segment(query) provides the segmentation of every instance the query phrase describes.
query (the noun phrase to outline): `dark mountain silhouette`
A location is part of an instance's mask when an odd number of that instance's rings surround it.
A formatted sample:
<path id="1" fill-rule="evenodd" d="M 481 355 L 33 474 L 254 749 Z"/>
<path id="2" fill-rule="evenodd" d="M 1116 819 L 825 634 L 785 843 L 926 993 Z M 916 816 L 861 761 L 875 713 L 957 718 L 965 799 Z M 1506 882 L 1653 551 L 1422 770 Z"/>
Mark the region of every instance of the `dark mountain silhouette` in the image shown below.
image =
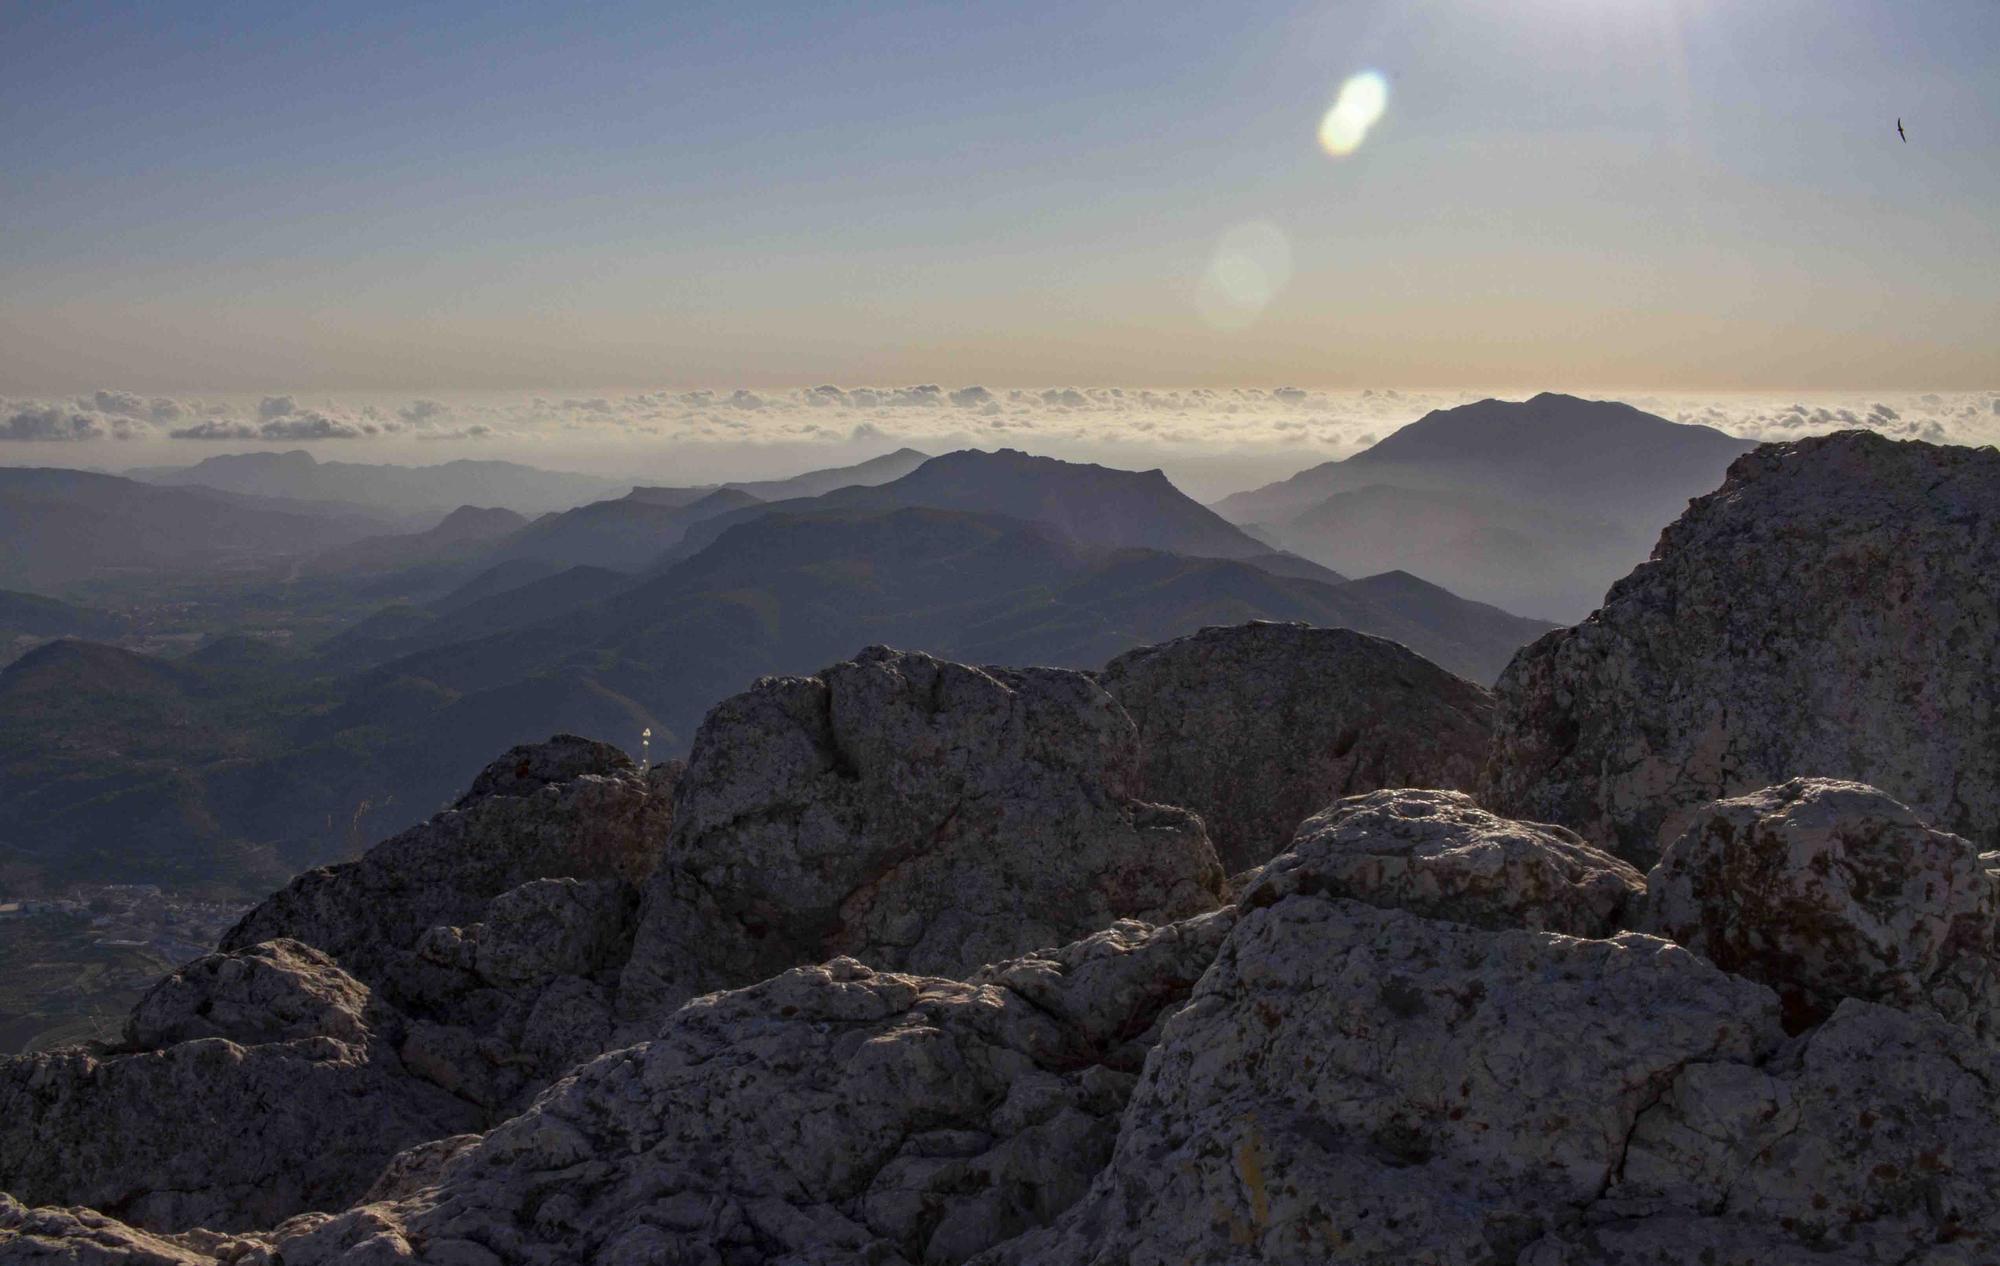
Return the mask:
<path id="1" fill-rule="evenodd" d="M 466 505 L 457 508 L 436 525 L 421 532 L 375 536 L 322 553 L 311 560 L 307 569 L 316 573 L 387 569 L 471 558 L 485 551 L 493 542 L 527 527 L 528 519 L 513 510 Z"/>
<path id="2" fill-rule="evenodd" d="M 4 653 L 6 643 L 17 637 L 51 638 L 64 637 L 101 638 L 115 636 L 127 626 L 127 620 L 118 614 L 69 603 L 37 594 L 0 590 L 0 653 Z"/>
<path id="3" fill-rule="evenodd" d="M 1405 569 L 1463 595 L 1551 618 L 1577 619 L 1595 606 L 1609 584 L 1646 557 L 1661 528 L 1679 514 L 1688 500 L 1717 486 L 1730 461 L 1753 445 L 1707 427 L 1677 424 L 1624 404 L 1545 393 L 1525 402 L 1486 401 L 1431 413 L 1351 458 L 1314 467 L 1278 483 L 1223 499 L 1215 509 L 1237 522 L 1254 523 L 1290 550 L 1349 574 Z"/>
<path id="4" fill-rule="evenodd" d="M 131 473 L 149 482 L 166 485 L 198 485 L 261 496 L 344 502 L 398 512 L 441 512 L 460 505 L 503 506 L 530 514 L 562 509 L 620 492 L 631 483 L 601 476 L 545 470 L 507 461 L 457 460 L 429 466 L 320 462 L 303 449 L 285 452 L 257 452 L 217 455 L 190 467 L 144 469 Z"/>
<path id="5" fill-rule="evenodd" d="M 323 550 L 381 530 L 381 523 L 364 518 L 304 512 L 284 502 L 216 493 L 206 489 L 159 487 L 115 476 L 53 468 L 0 468 L 0 584 L 59 593 L 90 580 L 147 573 L 200 570 L 225 572 Z"/>
<path id="6" fill-rule="evenodd" d="M 657 561 L 669 548 L 679 543 L 691 525 L 734 511 L 762 504 L 752 494 L 723 488 L 685 505 L 666 505 L 634 497 L 596 502 L 537 520 L 492 548 L 488 555 L 496 561 L 526 560 L 563 565 L 588 565 L 636 572 Z"/>
<path id="7" fill-rule="evenodd" d="M 930 459 L 906 476 L 874 487 L 847 487 L 810 499 L 776 502 L 715 517 L 689 533 L 669 562 L 698 553 L 727 529 L 765 513 L 879 512 L 919 507 L 1004 516 L 1046 524 L 1083 545 L 1151 548 L 1193 556 L 1249 559 L 1272 555 L 1272 549 L 1182 493 L 1158 470 L 1137 472 L 1063 461 L 1005 449 L 994 452 L 963 450 Z"/>

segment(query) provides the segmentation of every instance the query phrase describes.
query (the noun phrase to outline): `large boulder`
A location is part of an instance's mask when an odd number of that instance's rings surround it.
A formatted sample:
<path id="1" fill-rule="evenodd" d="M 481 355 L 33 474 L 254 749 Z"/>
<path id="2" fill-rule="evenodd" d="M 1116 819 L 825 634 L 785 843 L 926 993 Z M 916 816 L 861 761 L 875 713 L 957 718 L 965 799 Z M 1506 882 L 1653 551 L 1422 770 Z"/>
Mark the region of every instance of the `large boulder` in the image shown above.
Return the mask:
<path id="1" fill-rule="evenodd" d="M 1804 775 L 1848 779 L 1880 787 L 1938 827 L 1990 848 L 2000 846 L 2000 451 L 1894 441 L 1858 430 L 1759 448 L 1735 461 L 1722 488 L 1697 500 L 1661 537 L 1652 559 L 1610 589 L 1602 608 L 1577 627 L 1549 634 L 1520 653 L 1499 681 L 1494 754 L 1481 799 L 1500 812 L 1562 823 L 1642 866 L 1649 866 L 1699 805 Z"/>
<path id="2" fill-rule="evenodd" d="M 1789 1026 L 1799 1030 L 1824 1019 L 1843 998 L 1860 998 L 1906 1008 L 1929 1006 L 1985 1035 L 2000 1025 L 2000 883 L 1990 868 L 1996 860 L 1958 836 L 1929 829 L 1910 809 L 1871 787 L 1827 780 L 1801 779 L 1706 806 L 1666 851 L 1649 876 L 1644 928 L 1699 952 L 1724 969 L 1770 984 L 1785 1002 Z"/>
<path id="3" fill-rule="evenodd" d="M 1674 945 L 1638 934 L 1590 941 L 1525 930 L 1494 932 L 1334 898 L 1298 895 L 1243 915 L 1186 1007 L 1168 1021 L 1126 1114 L 1110 1165 L 1058 1223 L 994 1250 L 991 1263 L 1370 1262 L 1505 1263 L 1544 1234 L 1575 1223 L 1618 1177 L 1633 1123 L 1690 1065 L 1761 1060 L 1781 1044 L 1776 1001 L 1763 987 L 1728 976 Z"/>
<path id="4" fill-rule="evenodd" d="M 1067 670 L 975 668 L 876 646 L 813 677 L 768 678 L 713 710 L 700 728 L 678 793 L 671 841 L 646 894 L 632 957 L 622 977 L 620 1007 L 630 1017 L 656 1016 L 699 993 L 747 984 L 800 964 L 846 955 L 885 969 L 956 976 L 1034 947 L 1077 939 L 1125 917 L 1163 923 L 1218 907 L 1225 878 L 1196 815 L 1139 799 L 1139 738 L 1129 715 L 1087 674 Z"/>
<path id="5" fill-rule="evenodd" d="M 1395 642 L 1345 629 L 1258 622 L 1212 629 L 1121 655 L 1104 668 L 1099 680 L 1136 721 L 1142 749 L 1142 790 L 1148 798 L 1198 811 L 1224 865 L 1233 874 L 1261 864 L 1283 849 L 1302 820 L 1340 797 L 1396 786 L 1472 790 L 1490 742 L 1492 696 Z"/>
<path id="6" fill-rule="evenodd" d="M 76 1049 L 0 1059 L 0 1188 L 27 1202 L 90 1206 L 149 1230 L 267 1226 L 302 1209 L 343 1208 L 365 1193 L 390 1157 L 413 1144 L 478 1127 L 480 1116 L 472 1106 L 408 1074 L 395 1052 L 400 1020 L 328 959 L 294 943 L 280 942 L 194 961 L 154 989 L 136 1010 L 128 1033 L 136 1049 L 98 1054 Z"/>
<path id="7" fill-rule="evenodd" d="M 1645 895 L 1645 881 L 1637 871 L 1559 827 L 1502 819 L 1482 809 L 1462 792 L 1394 789 L 1345 799 L 1306 821 L 1288 849 L 1245 880 L 1238 901 L 1246 909 L 1260 908 L 1296 894 L 1333 896 L 1496 930 L 1517 927 L 1588 937 L 1612 936 Z"/>

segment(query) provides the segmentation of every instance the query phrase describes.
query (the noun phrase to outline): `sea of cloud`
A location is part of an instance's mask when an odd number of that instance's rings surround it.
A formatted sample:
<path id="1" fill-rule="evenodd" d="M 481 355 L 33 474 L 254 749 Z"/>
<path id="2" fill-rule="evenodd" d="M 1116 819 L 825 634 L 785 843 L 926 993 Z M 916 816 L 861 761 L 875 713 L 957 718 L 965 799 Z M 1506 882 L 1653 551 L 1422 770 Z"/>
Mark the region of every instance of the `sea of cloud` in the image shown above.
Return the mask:
<path id="1" fill-rule="evenodd" d="M 1207 499 L 1361 449 L 1428 412 L 1492 395 L 1522 399 L 1527 392 L 1396 390 L 1321 391 L 1288 387 L 1215 389 L 941 386 L 730 388 L 504 396 L 487 393 L 215 396 L 200 398 L 149 396 L 109 389 L 63 398 L 0 399 L 0 440 L 15 446 L 0 459 L 114 467 L 192 460 L 209 452 L 307 445 L 327 457 L 419 463 L 459 456 L 487 456 L 685 481 L 765 477 L 854 460 L 906 445 L 934 452 L 960 447 L 1004 447 L 1133 467 L 1161 466 L 1190 492 Z M 1765 441 L 1860 426 L 1898 437 L 1967 445 L 2000 442 L 2000 389 L 1977 392 L 1715 394 L 1578 392 L 1626 402 L 1668 418 Z"/>

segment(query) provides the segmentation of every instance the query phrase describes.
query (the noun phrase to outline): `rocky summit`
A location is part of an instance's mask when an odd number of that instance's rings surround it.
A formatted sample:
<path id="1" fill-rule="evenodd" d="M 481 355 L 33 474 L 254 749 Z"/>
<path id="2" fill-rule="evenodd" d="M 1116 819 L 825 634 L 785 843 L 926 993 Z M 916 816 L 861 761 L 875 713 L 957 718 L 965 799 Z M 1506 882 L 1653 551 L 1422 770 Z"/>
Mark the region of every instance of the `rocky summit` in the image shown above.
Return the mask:
<path id="1" fill-rule="evenodd" d="M 1548 634 L 1518 655 L 1498 683 L 1497 741 L 1483 795 L 1496 810 L 1563 823 L 1643 866 L 1652 862 L 1700 804 L 1802 776 L 1850 779 L 1880 787 L 1945 829 L 1990 847 L 2000 845 L 2000 494 L 2000 451 L 1893 441 L 1870 432 L 1852 431 L 1755 449 L 1732 463 L 1726 481 L 1665 530 L 1650 560 L 1612 587 L 1600 609 L 1577 627 Z"/>
<path id="2" fill-rule="evenodd" d="M 2000 568 L 1987 567 L 1997 456 L 1843 435 L 1749 454 L 1586 623 L 1526 650 L 1504 679 L 1489 747 L 1486 694 L 1387 642 L 1290 625 L 1220 628 L 1121 657 L 1102 672 L 974 667 L 878 646 L 811 675 L 765 678 L 710 713 L 685 764 L 642 771 L 611 747 L 567 736 L 507 752 L 454 806 L 350 863 L 304 874 L 142 999 L 117 1042 L 0 1061 L 0 1259 L 164 1266 L 694 1266 L 977 1266 L 1420 1261 L 1449 1266 L 1972 1266 L 2000 1255 L 2000 855 L 1993 854 L 1996 732 L 1988 694 Z"/>

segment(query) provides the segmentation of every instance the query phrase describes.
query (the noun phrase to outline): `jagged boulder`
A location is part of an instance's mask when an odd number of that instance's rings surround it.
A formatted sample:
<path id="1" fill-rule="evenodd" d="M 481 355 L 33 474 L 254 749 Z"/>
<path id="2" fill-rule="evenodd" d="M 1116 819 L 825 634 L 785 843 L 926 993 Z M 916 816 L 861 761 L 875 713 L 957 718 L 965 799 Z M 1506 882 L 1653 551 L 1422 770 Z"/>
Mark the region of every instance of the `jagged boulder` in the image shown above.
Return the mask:
<path id="1" fill-rule="evenodd" d="M 408 1071 L 496 1114 L 516 1109 L 573 1064 L 607 1049 L 612 1040 L 616 980 L 630 951 L 641 884 L 651 872 L 668 837 L 678 762 L 643 772 L 610 745 L 559 735 L 543 744 L 519 746 L 485 768 L 453 809 L 376 846 L 355 862 L 309 871 L 244 917 L 223 939 L 225 949 L 246 949 L 274 938 L 296 939 L 324 951 L 405 1017 L 399 1052 Z"/>
<path id="2" fill-rule="evenodd" d="M 1288 849 L 1247 878 L 1237 899 L 1245 909 L 1260 908 L 1297 894 L 1350 898 L 1372 905 L 1493 929 L 1520 927 L 1594 938 L 1613 935 L 1646 892 L 1639 872 L 1559 827 L 1505 820 L 1484 810 L 1461 792 L 1395 789 L 1348 798 L 1307 820 Z"/>
<path id="3" fill-rule="evenodd" d="M 559 735 L 545 744 L 516 747 L 486 768 L 454 808 L 373 847 L 357 861 L 310 870 L 247 914 L 223 939 L 222 949 L 237 949 L 282 936 L 315 946 L 372 986 L 390 986 L 393 968 L 431 927 L 479 923 L 495 896 L 546 877 L 642 883 L 655 865 L 671 821 L 672 786 L 679 766 L 663 766 L 644 776 L 622 752 L 605 744 Z"/>
<path id="4" fill-rule="evenodd" d="M 1193 809 L 1201 815 L 1224 866 L 1233 874 L 1261 864 L 1283 849 L 1302 820 L 1340 797 L 1396 786 L 1472 790 L 1490 742 L 1492 703 L 1489 693 L 1390 640 L 1348 630 L 1289 623 L 1256 623 L 1216 628 L 1118 656 L 1099 675 L 1104 688 L 1122 704 L 1138 726 L 1142 752 L 1142 791 L 1148 798 Z"/>
<path id="5" fill-rule="evenodd" d="M 25 1201 L 88 1206 L 149 1230 L 267 1226 L 302 1209 L 344 1207 L 365 1192 L 392 1155 L 413 1144 L 478 1127 L 481 1118 L 470 1105 L 408 1074 L 396 1055 L 398 1017 L 373 1003 L 366 988 L 320 954 L 283 942 L 192 962 L 150 993 L 135 1012 L 131 1033 L 138 1051 L 95 1054 L 81 1048 L 0 1059 L 0 1188 Z"/>
<path id="6" fill-rule="evenodd" d="M 1499 681 L 1494 754 L 1480 799 L 1500 812 L 1563 823 L 1641 866 L 1649 866 L 1698 806 L 1804 775 L 1849 779 L 1880 787 L 1938 827 L 1990 848 L 2000 846 L 2000 452 L 1890 440 L 1858 430 L 1759 448 L 1736 460 L 1720 490 L 1697 500 L 1663 534 L 1651 560 L 1612 587 L 1601 609 L 1577 627 L 1549 634 L 1520 653 Z"/>
<path id="7" fill-rule="evenodd" d="M 763 979 L 795 965 L 847 955 L 881 968 L 958 975 L 1033 947 L 1075 939 L 1126 917 L 1164 923 L 1219 906 L 1224 877 L 1197 816 L 1138 799 L 1138 736 L 1129 715 L 1087 674 L 1065 670 L 975 668 L 876 646 L 813 677 L 768 678 L 715 708 L 698 731 L 680 788 L 668 854 L 646 893 L 634 950 L 621 982 L 620 1009 L 643 1022 L 700 993 Z"/>
<path id="8" fill-rule="evenodd" d="M 1843 998 L 1860 998 L 1907 1008 L 1927 1005 L 1981 1033 L 1992 1034 L 2000 1020 L 2000 882 L 1989 868 L 1997 861 L 1958 836 L 1928 829 L 1909 808 L 1871 787 L 1827 780 L 1801 779 L 1705 807 L 1650 873 L 1643 928 L 1679 942 L 1727 970 L 1770 984 L 1785 1002 L 1790 1026 L 1799 1030 L 1824 1019 Z"/>

